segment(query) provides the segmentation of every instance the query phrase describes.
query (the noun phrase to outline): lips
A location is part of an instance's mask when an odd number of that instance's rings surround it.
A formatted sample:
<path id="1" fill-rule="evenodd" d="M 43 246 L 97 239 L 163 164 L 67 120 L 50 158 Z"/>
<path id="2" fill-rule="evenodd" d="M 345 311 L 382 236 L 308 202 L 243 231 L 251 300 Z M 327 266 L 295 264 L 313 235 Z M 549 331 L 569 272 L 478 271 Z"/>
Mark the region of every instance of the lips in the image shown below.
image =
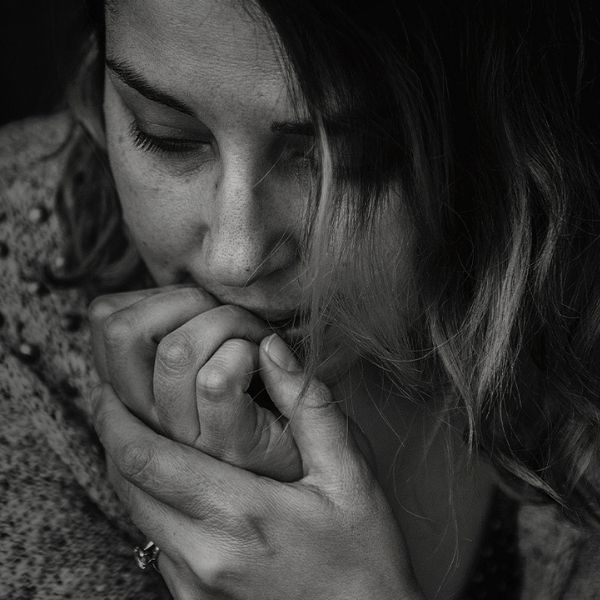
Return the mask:
<path id="1" fill-rule="evenodd" d="M 254 314 L 266 322 L 269 328 L 276 329 L 296 328 L 305 325 L 307 320 L 307 315 L 299 309 L 287 310 L 262 308 L 249 305 L 239 301 L 224 301 L 217 296 L 217 300 L 225 304 L 232 304 L 237 306 Z"/>
<path id="2" fill-rule="evenodd" d="M 209 285 L 203 284 L 196 281 L 188 276 L 184 277 L 180 282 L 194 287 L 198 286 L 213 296 L 220 304 L 229 304 L 237 306 L 254 314 L 266 322 L 268 327 L 274 330 L 279 331 L 295 329 L 305 326 L 307 319 L 306 313 L 299 308 L 273 308 L 261 306 L 253 306 L 251 303 L 245 302 L 241 298 L 237 298 L 227 290 L 220 290 L 220 293 L 215 292 Z"/>

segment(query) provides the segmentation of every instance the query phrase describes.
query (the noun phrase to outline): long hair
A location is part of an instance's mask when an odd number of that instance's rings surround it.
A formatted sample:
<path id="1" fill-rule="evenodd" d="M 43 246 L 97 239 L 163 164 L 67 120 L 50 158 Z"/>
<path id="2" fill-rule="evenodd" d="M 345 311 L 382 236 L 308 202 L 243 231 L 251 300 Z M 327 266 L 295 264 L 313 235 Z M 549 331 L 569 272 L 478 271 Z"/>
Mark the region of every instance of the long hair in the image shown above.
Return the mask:
<path id="1" fill-rule="evenodd" d="M 310 203 L 305 235 L 305 259 L 312 275 L 309 293 L 313 309 L 311 356 L 319 356 L 324 328 L 335 322 L 364 357 L 377 365 L 396 383 L 401 396 L 464 417 L 466 445 L 486 455 L 515 490 L 558 503 L 573 521 L 595 521 L 599 517 L 600 381 L 597 374 L 600 355 L 600 205 L 598 201 L 598 46 L 593 34 L 599 23 L 589 3 L 532 0 L 452 3 L 345 0 L 263 0 L 246 4 L 251 12 L 266 17 L 276 34 L 294 91 L 301 96 L 318 130 L 318 182 Z M 121 222 L 118 204 L 103 157 L 100 110 L 79 93 L 74 104 L 80 137 L 60 193 L 73 199 L 64 205 L 69 221 L 78 279 L 115 288 L 131 284 L 143 270 Z M 102 3 L 94 1 L 99 33 L 75 89 L 94 88 L 96 100 L 101 95 Z M 78 170 L 96 179 L 88 188 L 75 189 Z M 100 262 L 101 248 L 113 249 Z"/>
<path id="2" fill-rule="evenodd" d="M 102 106 L 104 67 L 103 55 L 104 46 L 100 3 L 89 3 L 90 18 L 85 24 L 89 32 L 82 34 L 81 58 L 78 70 L 66 92 L 66 101 L 74 122 L 68 142 L 70 149 L 64 174 L 57 191 L 56 205 L 65 234 L 65 262 L 59 269 L 47 271 L 46 276 L 51 284 L 59 286 L 79 286 L 90 300 L 98 294 L 144 287 L 152 282 L 122 220 L 121 209 L 108 162 L 105 146 Z"/>

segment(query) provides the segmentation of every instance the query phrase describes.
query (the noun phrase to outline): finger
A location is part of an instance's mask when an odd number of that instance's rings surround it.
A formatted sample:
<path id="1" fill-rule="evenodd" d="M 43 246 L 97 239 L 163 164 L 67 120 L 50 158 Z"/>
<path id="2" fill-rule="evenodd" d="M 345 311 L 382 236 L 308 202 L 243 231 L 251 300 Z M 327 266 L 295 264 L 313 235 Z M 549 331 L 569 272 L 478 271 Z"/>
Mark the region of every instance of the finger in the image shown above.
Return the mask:
<path id="1" fill-rule="evenodd" d="M 209 600 L 209 597 L 201 595 L 195 582 L 193 574 L 186 568 L 174 560 L 165 552 L 161 549 L 158 558 L 157 567 L 174 600 Z"/>
<path id="2" fill-rule="evenodd" d="M 218 563 L 226 546 L 218 530 L 186 515 L 159 501 L 124 479 L 110 458 L 108 463 L 110 482 L 126 509 L 132 521 L 147 540 L 152 540 L 159 549 L 156 566 L 174 598 L 190 599 L 209 598 L 200 594 L 198 575 L 204 571 L 207 577 L 210 566 Z"/>
<path id="3" fill-rule="evenodd" d="M 360 456 L 350 433 L 347 418 L 335 403 L 328 388 L 321 382 L 313 380 L 307 383 L 301 366 L 287 346 L 279 336 L 273 334 L 261 342 L 259 357 L 262 377 L 270 396 L 277 407 L 289 420 L 289 424 L 301 455 L 305 475 L 315 473 L 341 474 L 341 469 L 352 468 L 355 458 Z"/>
<path id="4" fill-rule="evenodd" d="M 192 572 L 188 566 L 172 559 L 169 555 L 165 554 L 161 551 L 159 554 L 158 564 L 158 568 L 172 596 L 173 600 L 223 600 L 225 597 L 230 598 L 233 596 L 226 595 L 215 585 L 211 586 L 207 584 L 203 584 L 200 574 L 205 573 L 204 579 L 208 581 L 214 578 L 216 584 L 219 580 L 220 574 L 215 572 L 214 576 L 210 571 L 210 566 L 214 560 L 214 553 L 211 557 L 213 560 L 208 563 L 209 569 L 198 568 L 197 572 Z M 202 562 L 202 557 L 198 557 L 195 562 L 198 563 Z"/>
<path id="5" fill-rule="evenodd" d="M 153 390 L 158 417 L 163 431 L 170 437 L 187 444 L 193 444 L 200 432 L 196 400 L 196 377 L 199 370 L 226 340 L 232 338 L 247 339 L 258 344 L 263 337 L 269 333 L 265 323 L 244 309 L 230 305 L 223 305 L 195 317 L 162 339 L 158 346 L 154 368 Z"/>
<path id="6" fill-rule="evenodd" d="M 196 380 L 196 397 L 201 433 L 194 446 L 215 457 L 245 469 L 283 481 L 298 480 L 302 475 L 301 459 L 286 420 L 257 405 L 246 392 L 258 365 L 258 346 L 245 340 L 229 338 L 222 345 L 199 371 Z"/>
<path id="7" fill-rule="evenodd" d="M 196 401 L 200 426 L 200 435 L 194 445 L 200 449 L 218 458 L 230 461 L 237 458 L 235 443 L 243 445 L 255 430 L 255 414 L 251 407 L 252 401 L 246 393 L 250 384 L 252 376 L 258 365 L 258 346 L 246 340 L 230 339 L 224 342 L 198 372 L 196 378 Z M 242 420 L 248 427 L 242 428 Z"/>
<path id="8" fill-rule="evenodd" d="M 196 287 L 187 287 L 162 291 L 143 298 L 111 314 L 104 320 L 102 333 L 106 356 L 105 360 L 108 373 L 107 381 L 112 384 L 117 394 L 135 414 L 155 427 L 159 426 L 154 403 L 152 384 L 154 360 L 158 344 L 163 337 L 197 315 L 219 305 L 211 295 Z"/>
<path id="9" fill-rule="evenodd" d="M 106 365 L 106 359 L 104 339 L 103 333 L 105 321 L 111 314 L 136 302 L 147 296 L 158 293 L 158 288 L 100 296 L 94 299 L 90 304 L 88 308 L 88 317 L 90 325 L 92 344 L 92 349 L 95 366 L 101 381 L 108 381 L 108 371 Z"/>
<path id="10" fill-rule="evenodd" d="M 115 394 L 110 384 L 102 384 L 95 389 L 92 395 L 95 428 L 102 445 L 120 473 L 127 481 L 156 499 L 196 518 L 211 518 L 241 512 L 243 503 L 255 497 L 256 476 L 207 455 L 198 450 L 171 440 L 156 433 L 131 413 Z"/>
<path id="11" fill-rule="evenodd" d="M 107 467 L 110 484 L 124 507 L 130 519 L 143 534 L 147 540 L 152 540 L 163 551 L 174 557 L 179 557 L 179 545 L 172 535 L 173 527 L 185 528 L 190 526 L 190 519 L 180 512 L 157 500 L 151 495 L 145 492 L 128 481 L 120 472 L 117 466 L 110 456 L 107 456 Z"/>
<path id="12" fill-rule="evenodd" d="M 90 304 L 88 308 L 88 316 L 92 337 L 92 348 L 95 365 L 101 380 L 106 381 L 107 377 L 105 348 L 103 336 L 104 328 L 104 324 L 107 318 L 114 313 L 127 307 L 143 299 L 168 290 L 189 287 L 189 284 L 173 284 L 175 285 L 104 295 L 100 296 L 94 299 Z"/>

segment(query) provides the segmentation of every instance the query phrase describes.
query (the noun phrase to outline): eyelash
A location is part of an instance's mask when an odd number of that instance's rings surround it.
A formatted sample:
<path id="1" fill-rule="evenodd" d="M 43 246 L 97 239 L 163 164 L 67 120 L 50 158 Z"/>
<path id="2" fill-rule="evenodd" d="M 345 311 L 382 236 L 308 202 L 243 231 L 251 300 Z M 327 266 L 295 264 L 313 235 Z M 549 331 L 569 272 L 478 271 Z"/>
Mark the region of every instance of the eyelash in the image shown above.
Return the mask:
<path id="1" fill-rule="evenodd" d="M 205 143 L 189 140 L 169 138 L 161 138 L 147 133 L 140 129 L 136 121 L 133 121 L 130 126 L 130 135 L 136 148 L 142 151 L 159 155 L 184 156 L 197 152 L 200 146 L 205 146 Z M 308 151 L 297 157 L 297 161 L 295 168 L 299 171 L 300 167 L 299 163 L 309 167 L 313 172 L 315 169 L 315 149 L 313 145 Z"/>
<path id="2" fill-rule="evenodd" d="M 199 146 L 204 146 L 205 144 L 201 142 L 189 140 L 157 137 L 147 133 L 140 129 L 137 122 L 133 121 L 130 126 L 130 133 L 135 147 L 143 151 L 156 154 L 183 155 L 190 154 L 198 150 Z"/>

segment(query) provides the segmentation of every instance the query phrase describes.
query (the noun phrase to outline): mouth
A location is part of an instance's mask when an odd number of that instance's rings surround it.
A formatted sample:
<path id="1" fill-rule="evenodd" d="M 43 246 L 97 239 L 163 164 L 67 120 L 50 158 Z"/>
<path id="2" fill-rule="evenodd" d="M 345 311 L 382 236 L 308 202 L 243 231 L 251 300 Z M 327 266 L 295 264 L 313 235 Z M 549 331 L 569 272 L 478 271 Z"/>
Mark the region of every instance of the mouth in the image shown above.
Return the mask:
<path id="1" fill-rule="evenodd" d="M 299 307 L 294 309 L 290 309 L 264 308 L 250 305 L 250 303 L 240 302 L 240 299 L 224 293 L 218 293 L 211 289 L 210 286 L 200 284 L 188 275 L 181 274 L 178 283 L 184 285 L 189 285 L 192 287 L 200 287 L 215 297 L 216 300 L 222 304 L 233 304 L 250 312 L 266 322 L 267 327 L 279 335 L 288 343 L 292 345 L 300 344 L 307 334 L 308 314 Z"/>

